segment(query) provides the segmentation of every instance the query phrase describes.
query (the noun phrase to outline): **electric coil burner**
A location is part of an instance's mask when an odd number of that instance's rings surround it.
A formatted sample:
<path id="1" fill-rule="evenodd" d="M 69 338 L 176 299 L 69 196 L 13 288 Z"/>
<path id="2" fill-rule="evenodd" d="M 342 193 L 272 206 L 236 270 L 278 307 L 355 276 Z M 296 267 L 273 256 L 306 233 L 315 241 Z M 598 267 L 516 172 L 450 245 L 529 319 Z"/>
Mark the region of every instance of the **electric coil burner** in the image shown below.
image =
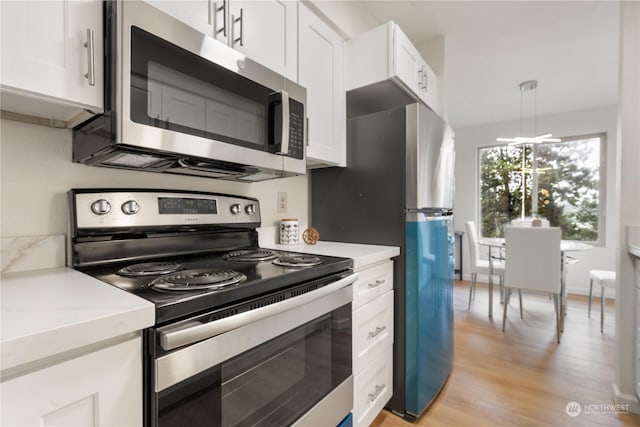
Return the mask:
<path id="1" fill-rule="evenodd" d="M 275 260 L 273 262 L 274 264 L 287 267 L 309 267 L 317 265 L 322 263 L 322 261 L 319 257 L 311 255 L 303 254 L 285 254 L 280 256 Z"/>
<path id="2" fill-rule="evenodd" d="M 122 268 L 116 273 L 123 276 L 129 276 L 133 277 L 155 275 L 173 273 L 181 268 L 180 264 L 173 262 L 149 262 L 147 263 L 142 263 L 130 265 Z"/>
<path id="3" fill-rule="evenodd" d="M 169 291 L 179 291 L 202 290 L 206 289 L 215 290 L 240 283 L 248 279 L 245 275 L 233 270 L 209 270 L 203 269 L 201 270 L 187 270 L 169 274 L 165 274 L 154 280 L 149 284 L 154 288 Z"/>
<path id="4" fill-rule="evenodd" d="M 256 228 L 260 226 L 260 209 L 257 199 L 201 192 L 148 190 L 78 189 L 69 191 L 72 217 L 69 260 L 75 269 L 152 302 L 155 306 L 155 325 L 143 331 L 144 352 L 144 427 L 170 427 L 184 425 L 241 426 L 336 425 L 351 410 L 353 397 L 351 332 L 353 284 L 357 278 L 350 259 L 267 250 L 259 247 Z"/>
<path id="5" fill-rule="evenodd" d="M 224 259 L 232 261 L 247 262 L 257 262 L 273 260 L 279 256 L 275 252 L 271 250 L 261 249 L 252 249 L 248 250 L 234 251 L 223 256 Z"/>

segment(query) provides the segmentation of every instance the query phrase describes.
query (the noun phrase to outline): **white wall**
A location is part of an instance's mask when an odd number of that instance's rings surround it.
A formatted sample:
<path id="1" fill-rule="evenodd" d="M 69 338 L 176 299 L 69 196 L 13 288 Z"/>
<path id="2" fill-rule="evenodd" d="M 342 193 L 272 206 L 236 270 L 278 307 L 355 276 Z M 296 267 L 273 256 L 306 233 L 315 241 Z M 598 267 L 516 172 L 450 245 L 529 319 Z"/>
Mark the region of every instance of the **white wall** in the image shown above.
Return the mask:
<path id="1" fill-rule="evenodd" d="M 618 190 L 620 195 L 619 208 L 619 222 L 616 230 L 620 237 L 616 248 L 617 268 L 616 338 L 616 364 L 615 383 L 613 389 L 615 401 L 620 404 L 630 404 L 630 410 L 640 414 L 640 404 L 636 395 L 635 384 L 640 378 L 640 364 L 635 363 L 640 357 L 636 351 L 640 351 L 640 341 L 634 342 L 639 336 L 635 336 L 638 323 L 638 294 L 635 288 L 639 283 L 634 283 L 634 262 L 626 247 L 626 225 L 640 225 L 640 123 L 638 119 L 640 115 L 640 30 L 640 3 L 633 1 L 623 1 L 621 5 L 620 79 L 619 98 L 619 123 L 620 129 L 618 145 L 619 149 Z M 640 270 L 640 261 L 635 259 L 635 270 Z"/>
<path id="2" fill-rule="evenodd" d="M 538 129 L 551 133 L 556 137 L 571 136 L 607 132 L 606 174 L 606 197 L 605 246 L 574 254 L 581 261 L 568 267 L 567 288 L 569 293 L 588 294 L 589 282 L 588 270 L 595 269 L 614 270 L 617 247 L 617 232 L 616 211 L 617 201 L 615 196 L 617 121 L 617 106 L 565 113 L 548 116 L 538 117 Z M 469 220 L 478 223 L 478 147 L 496 145 L 495 138 L 515 135 L 520 129 L 520 120 L 479 126 L 455 129 L 456 147 L 456 164 L 455 229 L 464 231 L 464 223 Z M 469 265 L 469 253 L 465 234 L 463 256 L 463 272 L 466 280 L 470 280 Z"/>
<path id="3" fill-rule="evenodd" d="M 347 40 L 353 37 L 379 25 L 375 18 L 368 12 L 360 2 L 339 0 L 303 0 L 301 1 L 311 8 L 314 12 L 322 17 L 335 27 L 334 28 L 340 32 L 343 38 Z"/>
<path id="4" fill-rule="evenodd" d="M 105 187 L 179 189 L 207 191 L 251 196 L 260 199 L 263 226 L 275 226 L 281 218 L 299 218 L 302 227 L 308 223 L 308 182 L 307 175 L 255 183 L 240 183 L 206 178 L 124 170 L 82 165 L 72 162 L 72 132 L 67 129 L 57 129 L 7 120 L 0 120 L 1 160 L 1 237 L 36 235 L 66 234 L 68 217 L 66 193 L 71 188 Z M 277 214 L 277 191 L 286 191 L 288 195 L 288 211 L 284 214 Z"/>

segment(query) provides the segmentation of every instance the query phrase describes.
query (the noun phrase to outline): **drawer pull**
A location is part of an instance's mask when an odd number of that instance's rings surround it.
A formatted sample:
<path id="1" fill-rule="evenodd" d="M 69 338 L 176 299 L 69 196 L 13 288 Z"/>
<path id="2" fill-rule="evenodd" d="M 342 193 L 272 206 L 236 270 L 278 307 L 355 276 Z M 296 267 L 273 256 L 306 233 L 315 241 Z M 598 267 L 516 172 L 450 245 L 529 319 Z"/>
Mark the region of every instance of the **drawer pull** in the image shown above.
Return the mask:
<path id="1" fill-rule="evenodd" d="M 375 288 L 384 284 L 387 283 L 387 280 L 385 279 L 381 280 L 377 280 L 373 283 L 369 283 L 368 286 L 370 288 Z"/>
<path id="2" fill-rule="evenodd" d="M 369 338 L 374 338 L 386 329 L 386 326 L 381 326 L 383 327 L 376 327 L 375 331 L 371 332 L 369 332 Z"/>
<path id="3" fill-rule="evenodd" d="M 380 395 L 384 389 L 385 388 L 385 384 L 381 384 L 383 385 L 376 385 L 374 393 L 369 393 L 368 398 L 369 396 L 369 401 L 372 402 L 376 400 Z"/>

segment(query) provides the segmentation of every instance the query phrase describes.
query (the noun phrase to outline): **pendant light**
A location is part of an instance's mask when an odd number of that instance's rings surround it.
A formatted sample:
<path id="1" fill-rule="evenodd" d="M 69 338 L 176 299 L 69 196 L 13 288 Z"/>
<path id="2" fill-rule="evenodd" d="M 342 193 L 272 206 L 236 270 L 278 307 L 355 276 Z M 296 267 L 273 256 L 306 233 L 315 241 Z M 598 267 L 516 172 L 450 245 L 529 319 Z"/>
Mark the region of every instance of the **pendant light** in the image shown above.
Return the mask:
<path id="1" fill-rule="evenodd" d="M 560 138 L 553 138 L 551 133 L 536 135 L 537 131 L 537 90 L 538 82 L 535 80 L 529 80 L 519 84 L 521 101 L 520 106 L 520 136 L 508 138 L 495 138 L 499 142 L 506 142 L 511 146 L 516 146 L 526 144 L 532 144 L 532 168 L 528 172 L 525 167 L 525 150 L 523 150 L 522 167 L 522 183 L 523 187 L 522 196 L 521 219 L 524 222 L 525 208 L 525 201 L 524 197 L 525 193 L 524 187 L 526 182 L 525 177 L 526 172 L 531 173 L 532 177 L 532 216 L 537 220 L 538 212 L 538 173 L 544 173 L 543 169 L 549 168 L 537 168 L 537 145 L 544 142 L 561 142 Z M 524 116 L 523 112 L 524 104 L 524 92 L 533 91 L 533 102 L 534 106 L 533 125 L 533 136 L 524 136 L 523 128 Z"/>
<path id="2" fill-rule="evenodd" d="M 506 142 L 510 145 L 533 144 L 538 144 L 544 142 L 560 142 L 561 140 L 557 138 L 552 138 L 552 134 L 548 133 L 539 135 L 535 135 L 537 131 L 537 90 L 538 82 L 535 80 L 530 80 L 523 82 L 519 85 L 520 91 L 520 136 L 517 136 L 509 138 L 496 138 L 496 141 L 501 142 Z M 524 92 L 533 91 L 534 113 L 534 117 L 533 136 L 524 136 L 523 129 L 524 116 L 523 112 L 524 102 Z"/>

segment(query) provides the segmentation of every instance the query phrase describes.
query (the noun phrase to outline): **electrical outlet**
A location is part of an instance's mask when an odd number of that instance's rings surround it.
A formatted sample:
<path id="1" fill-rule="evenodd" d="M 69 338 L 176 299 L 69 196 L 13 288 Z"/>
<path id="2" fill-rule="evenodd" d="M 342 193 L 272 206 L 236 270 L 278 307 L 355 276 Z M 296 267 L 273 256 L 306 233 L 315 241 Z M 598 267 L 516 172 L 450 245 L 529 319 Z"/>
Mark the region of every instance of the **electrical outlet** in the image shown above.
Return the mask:
<path id="1" fill-rule="evenodd" d="M 277 195 L 277 213 L 287 213 L 287 207 L 288 203 L 287 196 L 287 192 L 278 192 Z"/>

